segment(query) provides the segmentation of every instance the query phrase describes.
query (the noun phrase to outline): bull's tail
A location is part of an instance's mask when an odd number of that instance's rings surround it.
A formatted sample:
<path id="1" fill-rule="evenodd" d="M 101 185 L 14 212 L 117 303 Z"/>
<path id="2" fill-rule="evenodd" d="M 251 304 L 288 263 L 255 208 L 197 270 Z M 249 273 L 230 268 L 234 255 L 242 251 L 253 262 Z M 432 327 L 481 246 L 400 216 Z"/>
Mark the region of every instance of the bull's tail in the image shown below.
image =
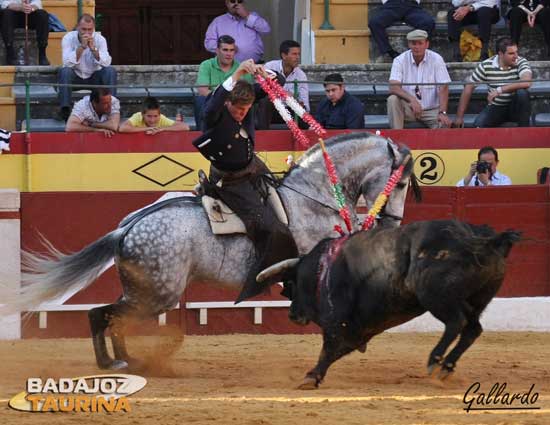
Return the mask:
<path id="1" fill-rule="evenodd" d="M 512 230 L 507 230 L 491 238 L 489 242 L 492 248 L 498 252 L 504 257 L 507 257 L 514 243 L 515 243 L 521 240 L 521 232 L 516 231 Z"/>
<path id="2" fill-rule="evenodd" d="M 22 258 L 22 266 L 21 287 L 16 290 L 0 286 L 0 314 L 10 314 L 22 311 L 29 311 L 46 301 L 50 301 L 65 296 L 69 296 L 87 287 L 103 273 L 112 263 L 117 245 L 124 232 L 124 228 L 119 228 L 92 243 L 80 251 L 72 254 L 63 254 L 52 246 L 48 241 L 44 241 L 48 251 L 47 256 L 23 251 Z"/>

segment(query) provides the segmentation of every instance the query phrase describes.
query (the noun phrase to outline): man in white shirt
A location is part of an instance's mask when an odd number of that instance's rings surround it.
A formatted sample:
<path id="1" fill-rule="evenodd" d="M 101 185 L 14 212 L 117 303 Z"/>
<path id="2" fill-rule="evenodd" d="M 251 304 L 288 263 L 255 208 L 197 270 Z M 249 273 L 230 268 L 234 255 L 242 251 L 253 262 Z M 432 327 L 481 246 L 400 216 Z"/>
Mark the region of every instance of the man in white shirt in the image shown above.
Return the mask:
<path id="1" fill-rule="evenodd" d="M 430 35 L 435 27 L 435 20 L 430 14 L 421 7 L 420 0 L 382 0 L 382 6 L 377 9 L 375 14 L 369 18 L 368 24 L 372 36 L 377 45 L 379 51 L 381 55 L 389 55 L 393 61 L 399 54 L 390 46 L 386 30 L 386 28 L 396 23 L 403 22 L 416 29 L 421 29 L 425 31 Z"/>
<path id="2" fill-rule="evenodd" d="M 470 168 L 466 176 L 457 183 L 457 187 L 470 186 L 481 186 L 512 185 L 511 179 L 507 176 L 497 171 L 497 167 L 499 162 L 498 157 L 498 152 L 491 146 L 485 146 L 480 149 L 478 153 L 478 160 L 471 163 Z"/>
<path id="3" fill-rule="evenodd" d="M 390 86 L 390 95 L 387 101 L 388 115 L 391 129 L 403 129 L 405 121 L 418 121 L 430 128 L 445 127 L 450 127 L 452 123 L 447 115 L 448 97 L 448 85 L 422 85 L 428 83 L 449 83 L 451 80 L 444 61 L 440 55 L 428 49 L 429 45 L 428 34 L 422 30 L 415 30 L 408 33 L 407 37 L 409 49 L 394 59 L 389 80 Z M 410 85 L 401 86 L 405 83 Z"/>
<path id="4" fill-rule="evenodd" d="M 479 37 L 482 43 L 481 54 L 480 60 L 484 60 L 488 58 L 488 44 L 490 39 L 491 29 L 491 25 L 497 23 L 500 18 L 499 4 L 499 0 L 452 0 L 453 7 L 448 13 L 448 31 L 449 39 L 453 46 L 453 60 L 458 62 L 462 61 L 459 45 L 460 36 L 463 28 L 461 27 L 474 24 L 478 24 Z"/>
<path id="5" fill-rule="evenodd" d="M 46 50 L 48 43 L 49 26 L 48 21 L 49 17 L 47 12 L 42 8 L 42 4 L 40 0 L 0 0 L 1 14 L 0 26 L 3 40 L 6 47 L 6 65 L 18 65 L 13 43 L 14 39 L 14 28 L 25 28 L 25 16 L 27 16 L 29 28 L 36 30 L 36 35 L 39 54 L 39 65 L 46 66 L 50 64 L 46 55 Z"/>
<path id="6" fill-rule="evenodd" d="M 309 94 L 309 90 L 307 82 L 307 76 L 303 70 L 299 67 L 301 56 L 301 47 L 299 43 L 293 40 L 286 40 L 281 43 L 279 51 L 281 59 L 269 61 L 265 64 L 265 68 L 276 72 L 284 76 L 286 81 L 284 87 L 287 92 L 294 96 L 295 91 L 294 86 L 294 81 L 300 81 L 297 84 L 297 94 L 296 98 L 301 105 L 309 112 L 310 111 Z M 269 125 L 273 122 L 280 123 L 285 123 L 275 111 L 273 106 L 267 97 L 258 102 L 256 129 L 269 129 Z"/>
<path id="7" fill-rule="evenodd" d="M 62 46 L 63 67 L 59 70 L 58 81 L 61 84 L 104 85 L 111 85 L 111 91 L 115 96 L 117 80 L 116 70 L 111 66 L 112 59 L 108 52 L 107 43 L 103 36 L 95 32 L 95 18 L 88 14 L 83 14 L 79 19 L 76 30 L 68 33 L 63 37 Z M 72 88 L 68 86 L 59 86 L 60 113 L 61 119 L 66 120 L 70 114 L 70 109 Z"/>
<path id="8" fill-rule="evenodd" d="M 118 129 L 120 121 L 120 103 L 118 99 L 111 95 L 111 91 L 107 88 L 94 88 L 89 96 L 86 96 L 76 103 L 67 122 L 65 131 L 70 132 L 101 132 L 107 137 L 111 137 Z"/>

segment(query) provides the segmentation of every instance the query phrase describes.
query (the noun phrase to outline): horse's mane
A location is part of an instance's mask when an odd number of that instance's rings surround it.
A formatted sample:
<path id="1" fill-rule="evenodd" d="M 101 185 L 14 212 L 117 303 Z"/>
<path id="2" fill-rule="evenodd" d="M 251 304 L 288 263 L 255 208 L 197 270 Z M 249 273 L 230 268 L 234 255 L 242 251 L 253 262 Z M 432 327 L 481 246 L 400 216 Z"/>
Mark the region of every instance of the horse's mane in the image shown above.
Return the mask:
<path id="1" fill-rule="evenodd" d="M 345 142 L 349 143 L 356 140 L 369 138 L 369 142 L 374 142 L 381 143 L 379 142 L 387 143 L 387 140 L 381 137 L 368 132 L 356 132 L 354 133 L 342 134 L 334 136 L 324 142 L 327 150 L 331 150 L 333 146 Z M 308 149 L 302 156 L 298 162 L 304 162 L 311 159 L 312 157 L 320 154 L 321 146 L 317 143 Z"/>

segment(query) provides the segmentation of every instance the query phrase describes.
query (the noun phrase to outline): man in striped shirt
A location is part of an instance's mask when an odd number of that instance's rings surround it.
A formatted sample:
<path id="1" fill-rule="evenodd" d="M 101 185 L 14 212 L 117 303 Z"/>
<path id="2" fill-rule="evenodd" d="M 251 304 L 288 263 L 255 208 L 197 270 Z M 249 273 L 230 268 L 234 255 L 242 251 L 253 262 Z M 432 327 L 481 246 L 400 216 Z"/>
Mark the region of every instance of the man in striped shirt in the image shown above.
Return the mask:
<path id="1" fill-rule="evenodd" d="M 476 118 L 474 122 L 474 127 L 497 127 L 507 121 L 516 122 L 521 127 L 528 127 L 530 123 L 531 108 L 528 89 L 531 84 L 532 72 L 528 62 L 525 58 L 518 56 L 518 45 L 506 36 L 497 40 L 496 47 L 497 55 L 482 62 L 477 66 L 470 78 L 471 82 L 486 82 L 489 87 L 487 99 L 489 103 Z M 467 84 L 461 96 L 454 124 L 457 127 L 462 127 L 464 122 L 464 115 L 475 87 L 474 84 Z"/>

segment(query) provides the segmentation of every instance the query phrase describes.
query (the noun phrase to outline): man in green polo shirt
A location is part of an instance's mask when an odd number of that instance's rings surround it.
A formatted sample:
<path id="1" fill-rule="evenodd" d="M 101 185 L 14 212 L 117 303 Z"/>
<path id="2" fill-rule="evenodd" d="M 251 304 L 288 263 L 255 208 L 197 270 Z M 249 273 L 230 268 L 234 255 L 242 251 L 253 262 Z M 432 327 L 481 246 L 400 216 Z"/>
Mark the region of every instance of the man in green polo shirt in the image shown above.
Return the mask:
<path id="1" fill-rule="evenodd" d="M 198 96 L 195 96 L 195 114 L 196 126 L 199 131 L 202 127 L 202 113 L 207 96 L 219 85 L 235 72 L 240 63 L 234 58 L 237 50 L 234 38 L 228 35 L 221 35 L 217 41 L 216 56 L 210 59 L 204 61 L 200 64 L 196 83 Z M 252 82 L 252 77 L 247 74 L 243 79 Z"/>

